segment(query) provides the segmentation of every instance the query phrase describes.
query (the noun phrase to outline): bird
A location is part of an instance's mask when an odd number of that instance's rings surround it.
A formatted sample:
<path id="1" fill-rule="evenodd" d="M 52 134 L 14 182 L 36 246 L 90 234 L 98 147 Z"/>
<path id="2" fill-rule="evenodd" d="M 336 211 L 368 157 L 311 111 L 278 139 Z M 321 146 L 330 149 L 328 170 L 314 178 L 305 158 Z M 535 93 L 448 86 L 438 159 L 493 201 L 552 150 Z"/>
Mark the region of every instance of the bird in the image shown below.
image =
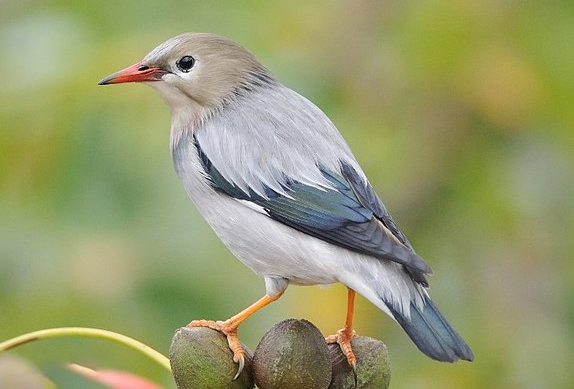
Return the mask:
<path id="1" fill-rule="evenodd" d="M 265 296 L 227 320 L 193 320 L 187 326 L 212 328 L 226 335 L 234 360 L 239 365 L 236 379 L 243 369 L 245 353 L 238 339 L 237 328 L 253 313 L 280 298 L 289 285 L 325 285 L 341 283 L 347 287 L 347 314 L 343 328 L 325 339 L 330 343 L 338 343 L 353 371 L 358 363 L 350 343 L 353 337 L 354 300 L 357 292 L 396 321 L 420 350 L 430 358 L 445 362 L 474 359 L 471 349 L 440 312 L 428 294 L 430 267 L 415 251 L 377 194 L 339 131 L 323 111 L 306 98 L 284 85 L 242 45 L 222 36 L 210 33 L 184 33 L 161 43 L 140 61 L 101 80 L 100 85 L 135 82 L 145 84 L 156 90 L 169 108 L 171 115 L 170 148 L 176 172 L 190 198 L 200 213 L 232 254 L 264 280 Z"/>

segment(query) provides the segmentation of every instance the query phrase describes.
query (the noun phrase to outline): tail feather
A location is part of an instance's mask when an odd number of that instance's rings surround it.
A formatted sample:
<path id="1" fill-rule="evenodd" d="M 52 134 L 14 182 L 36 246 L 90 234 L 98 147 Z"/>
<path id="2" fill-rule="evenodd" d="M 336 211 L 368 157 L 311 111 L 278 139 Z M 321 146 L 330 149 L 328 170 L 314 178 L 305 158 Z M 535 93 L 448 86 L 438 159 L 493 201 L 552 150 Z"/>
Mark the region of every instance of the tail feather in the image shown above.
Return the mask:
<path id="1" fill-rule="evenodd" d="M 454 362 L 460 359 L 471 361 L 475 358 L 469 347 L 461 337 L 449 324 L 439 311 L 430 298 L 425 297 L 424 304 L 422 308 L 412 303 L 410 307 L 410 318 L 408 318 L 392 306 L 392 304 L 387 304 L 394 317 L 421 351 L 428 356 L 436 360 L 446 362 Z"/>

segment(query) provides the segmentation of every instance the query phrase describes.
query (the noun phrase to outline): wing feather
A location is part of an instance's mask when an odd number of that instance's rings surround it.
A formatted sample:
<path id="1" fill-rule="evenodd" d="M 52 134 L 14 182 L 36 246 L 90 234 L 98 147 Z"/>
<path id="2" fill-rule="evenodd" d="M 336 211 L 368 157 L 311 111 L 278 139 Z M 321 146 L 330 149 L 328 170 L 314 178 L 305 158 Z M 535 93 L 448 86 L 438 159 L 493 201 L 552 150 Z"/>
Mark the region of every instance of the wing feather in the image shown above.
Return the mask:
<path id="1" fill-rule="evenodd" d="M 324 167 L 317 167 L 328 185 L 311 185 L 297 181 L 289 177 L 284 177 L 280 189 L 276 187 L 272 188 L 260 179 L 255 188 L 243 185 L 239 186 L 226 180 L 201 147 L 196 137 L 194 141 L 206 177 L 216 190 L 243 202 L 249 202 L 275 220 L 302 232 L 339 246 L 386 260 L 390 260 L 402 264 L 414 280 L 423 285 L 428 285 L 424 274 L 431 274 L 431 269 L 414 251 L 406 238 L 398 228 L 388 212 L 368 182 L 359 175 L 350 164 L 340 161 L 340 171 L 336 172 Z M 252 182 L 257 177 L 249 177 Z"/>

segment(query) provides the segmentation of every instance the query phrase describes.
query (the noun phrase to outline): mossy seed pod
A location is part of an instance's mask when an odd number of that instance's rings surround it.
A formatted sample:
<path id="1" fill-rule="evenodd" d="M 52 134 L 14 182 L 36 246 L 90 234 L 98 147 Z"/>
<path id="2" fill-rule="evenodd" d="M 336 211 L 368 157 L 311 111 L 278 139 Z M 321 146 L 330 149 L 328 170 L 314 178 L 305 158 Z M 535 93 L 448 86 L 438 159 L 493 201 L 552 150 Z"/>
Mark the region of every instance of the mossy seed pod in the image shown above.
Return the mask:
<path id="1" fill-rule="evenodd" d="M 252 389 L 254 385 L 251 373 L 252 353 L 243 345 L 246 352 L 244 369 L 237 379 L 233 380 L 239 365 L 233 361 L 233 354 L 228 345 L 226 337 L 219 332 L 208 328 L 199 327 L 195 328 L 184 327 L 176 330 L 169 352 L 169 357 L 174 378 L 178 389 Z"/>
<path id="2" fill-rule="evenodd" d="M 253 362 L 253 373 L 258 389 L 327 389 L 331 380 L 331 374 L 332 370 L 328 347 L 322 334 L 313 324 L 305 320 L 288 319 L 273 326 L 263 337 L 255 351 Z"/>

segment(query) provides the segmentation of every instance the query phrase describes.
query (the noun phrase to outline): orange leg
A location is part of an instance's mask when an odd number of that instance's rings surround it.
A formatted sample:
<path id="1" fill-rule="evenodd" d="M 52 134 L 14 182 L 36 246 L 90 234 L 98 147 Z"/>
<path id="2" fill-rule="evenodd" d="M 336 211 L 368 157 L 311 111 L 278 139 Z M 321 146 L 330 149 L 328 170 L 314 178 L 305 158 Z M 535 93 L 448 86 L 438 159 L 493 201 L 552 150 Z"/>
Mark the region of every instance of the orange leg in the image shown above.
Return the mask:
<path id="1" fill-rule="evenodd" d="M 331 335 L 326 338 L 327 343 L 338 343 L 349 364 L 355 372 L 356 362 L 356 358 L 351 346 L 351 339 L 355 336 L 355 332 L 352 327 L 353 316 L 354 312 L 354 301 L 356 292 L 348 287 L 347 315 L 344 328 L 339 330 L 336 335 Z"/>
<path id="2" fill-rule="evenodd" d="M 238 370 L 233 380 L 237 379 L 244 367 L 244 358 L 245 352 L 242 347 L 238 338 L 237 331 L 238 326 L 245 320 L 254 313 L 272 302 L 280 298 L 283 293 L 282 292 L 272 296 L 266 295 L 253 304 L 227 320 L 223 321 L 201 320 L 194 320 L 188 324 L 188 327 L 207 327 L 221 332 L 226 335 L 229 346 L 234 355 L 233 360 L 239 364 Z"/>

